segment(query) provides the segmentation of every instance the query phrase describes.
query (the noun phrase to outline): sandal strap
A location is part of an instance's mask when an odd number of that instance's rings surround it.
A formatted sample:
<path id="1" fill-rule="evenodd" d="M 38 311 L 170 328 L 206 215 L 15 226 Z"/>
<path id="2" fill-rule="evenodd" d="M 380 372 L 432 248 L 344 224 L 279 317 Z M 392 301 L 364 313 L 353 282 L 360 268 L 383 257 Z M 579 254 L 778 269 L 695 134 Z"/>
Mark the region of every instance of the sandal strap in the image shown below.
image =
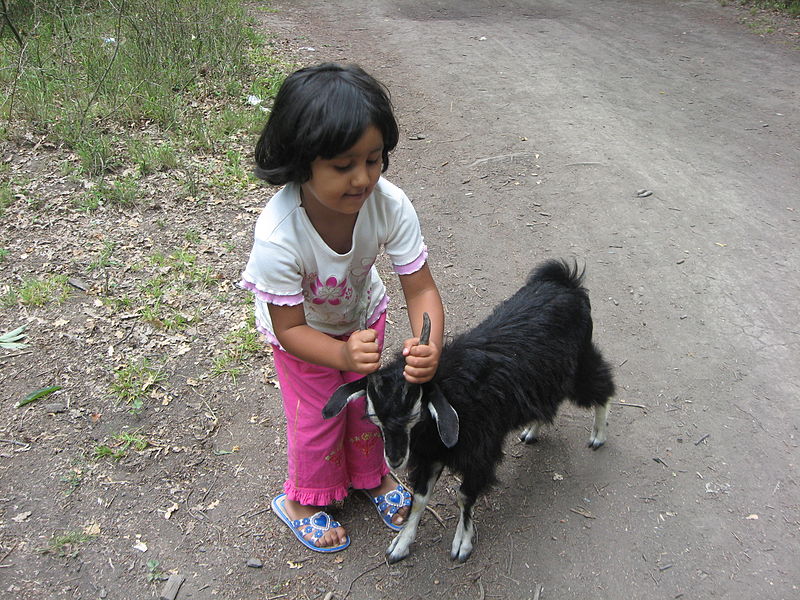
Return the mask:
<path id="1" fill-rule="evenodd" d="M 377 505 L 381 512 L 392 516 L 398 512 L 401 508 L 412 505 L 411 494 L 399 483 L 396 489 L 384 495 L 380 495 L 373 498 L 373 502 Z"/>
<path id="2" fill-rule="evenodd" d="M 329 529 L 341 527 L 339 523 L 331 518 L 327 513 L 320 511 L 309 517 L 293 520 L 292 525 L 296 530 L 301 530 L 303 534 L 307 534 L 311 533 L 313 538 L 317 539 L 323 536 Z"/>

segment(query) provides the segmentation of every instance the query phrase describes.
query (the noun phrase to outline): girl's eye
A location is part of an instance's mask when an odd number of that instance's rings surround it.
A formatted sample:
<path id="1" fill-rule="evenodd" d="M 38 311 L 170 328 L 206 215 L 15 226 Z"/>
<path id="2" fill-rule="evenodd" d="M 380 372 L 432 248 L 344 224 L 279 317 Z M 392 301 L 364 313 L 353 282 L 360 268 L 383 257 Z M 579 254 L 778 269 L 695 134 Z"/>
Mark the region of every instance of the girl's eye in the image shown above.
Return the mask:
<path id="1" fill-rule="evenodd" d="M 353 166 L 349 164 L 347 165 L 334 165 L 334 167 L 337 171 L 341 172 L 345 172 L 349 170 L 349 169 Z"/>

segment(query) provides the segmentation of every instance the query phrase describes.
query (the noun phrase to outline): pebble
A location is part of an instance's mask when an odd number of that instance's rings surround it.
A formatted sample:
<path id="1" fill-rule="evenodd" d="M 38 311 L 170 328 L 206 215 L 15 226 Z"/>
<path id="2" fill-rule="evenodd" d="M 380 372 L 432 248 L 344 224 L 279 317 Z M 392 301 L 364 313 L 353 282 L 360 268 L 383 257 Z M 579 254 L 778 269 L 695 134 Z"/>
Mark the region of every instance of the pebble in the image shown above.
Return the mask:
<path id="1" fill-rule="evenodd" d="M 652 191 L 644 189 L 641 189 L 637 191 L 637 195 L 639 198 L 643 198 L 651 196 L 653 193 Z"/>
<path id="2" fill-rule="evenodd" d="M 247 560 L 246 566 L 252 568 L 262 568 L 264 563 L 260 560 L 256 558 L 251 558 Z"/>

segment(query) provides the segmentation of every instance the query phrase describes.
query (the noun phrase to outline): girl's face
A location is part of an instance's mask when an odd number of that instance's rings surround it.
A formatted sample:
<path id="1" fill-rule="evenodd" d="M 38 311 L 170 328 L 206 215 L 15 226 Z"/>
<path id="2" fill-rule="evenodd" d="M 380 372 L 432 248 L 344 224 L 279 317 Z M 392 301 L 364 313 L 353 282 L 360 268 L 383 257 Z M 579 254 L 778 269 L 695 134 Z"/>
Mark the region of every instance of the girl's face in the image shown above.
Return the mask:
<path id="1" fill-rule="evenodd" d="M 379 129 L 371 124 L 351 148 L 330 159 L 316 158 L 311 164 L 311 178 L 301 185 L 303 207 L 308 211 L 329 211 L 340 215 L 354 215 L 358 213 L 379 179 L 382 167 L 383 138 Z"/>

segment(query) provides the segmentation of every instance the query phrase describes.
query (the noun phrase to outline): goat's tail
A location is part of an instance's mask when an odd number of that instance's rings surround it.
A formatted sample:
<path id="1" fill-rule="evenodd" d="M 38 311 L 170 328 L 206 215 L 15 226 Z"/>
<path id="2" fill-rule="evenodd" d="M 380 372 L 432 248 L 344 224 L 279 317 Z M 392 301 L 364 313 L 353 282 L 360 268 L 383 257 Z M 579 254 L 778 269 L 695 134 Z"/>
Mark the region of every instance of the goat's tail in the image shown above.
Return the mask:
<path id="1" fill-rule="evenodd" d="M 583 282 L 585 272 L 585 268 L 579 269 L 577 262 L 573 260 L 571 265 L 565 260 L 551 259 L 541 264 L 534 269 L 528 279 L 528 283 L 547 281 L 551 281 L 570 288 L 581 289 Z"/>

